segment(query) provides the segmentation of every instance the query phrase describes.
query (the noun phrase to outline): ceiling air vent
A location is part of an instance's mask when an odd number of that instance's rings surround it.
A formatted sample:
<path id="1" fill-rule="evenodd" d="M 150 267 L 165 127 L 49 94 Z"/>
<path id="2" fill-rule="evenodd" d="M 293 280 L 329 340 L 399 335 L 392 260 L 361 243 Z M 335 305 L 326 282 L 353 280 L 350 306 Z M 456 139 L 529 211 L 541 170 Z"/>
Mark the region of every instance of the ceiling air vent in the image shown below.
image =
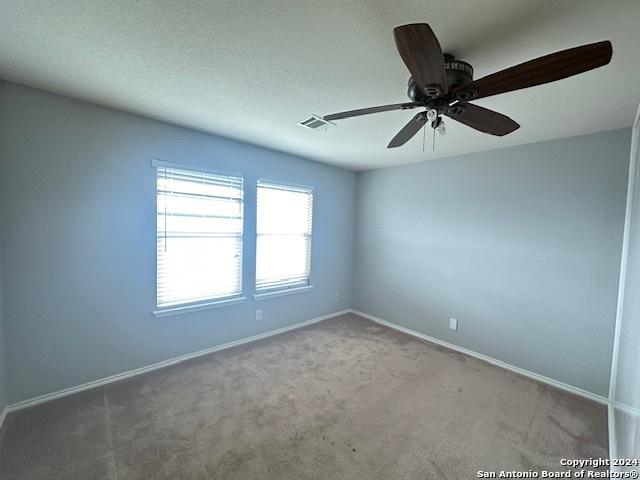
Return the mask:
<path id="1" fill-rule="evenodd" d="M 331 122 L 325 120 L 321 117 L 316 115 L 312 115 L 297 124 L 299 125 L 313 130 L 317 130 L 326 129 L 329 125 L 335 125 Z"/>

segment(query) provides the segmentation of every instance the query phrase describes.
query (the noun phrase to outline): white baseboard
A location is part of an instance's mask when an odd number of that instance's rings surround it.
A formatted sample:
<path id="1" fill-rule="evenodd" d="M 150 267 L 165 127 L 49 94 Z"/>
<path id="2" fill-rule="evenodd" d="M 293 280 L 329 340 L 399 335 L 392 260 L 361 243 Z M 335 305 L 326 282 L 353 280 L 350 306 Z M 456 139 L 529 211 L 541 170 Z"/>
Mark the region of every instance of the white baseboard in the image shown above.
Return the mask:
<path id="1" fill-rule="evenodd" d="M 636 417 L 640 417 L 640 409 L 630 406 L 614 401 L 610 401 L 610 403 L 611 407 L 615 410 L 621 411 L 627 414 L 632 415 Z"/>
<path id="2" fill-rule="evenodd" d="M 616 459 L 621 458 L 621 454 L 618 453 L 618 447 L 616 433 L 616 412 L 623 412 L 636 418 L 640 418 L 640 409 L 610 400 L 608 407 L 608 422 L 609 444 L 609 459 Z M 623 467 L 619 467 L 611 466 L 611 472 L 619 472 L 624 471 Z"/>
<path id="3" fill-rule="evenodd" d="M 528 371 L 493 358 L 406 328 L 354 309 L 346 309 L 285 327 L 223 344 L 167 360 L 154 364 L 93 381 L 29 399 L 7 406 L 0 414 L 0 429 L 5 417 L 9 413 L 102 386 L 140 375 L 212 353 L 266 338 L 296 329 L 347 313 L 352 313 L 393 329 L 470 356 L 552 386 L 606 405 L 610 403 L 606 398 L 556 380 Z"/>
<path id="4" fill-rule="evenodd" d="M 351 309 L 351 312 L 380 324 L 396 330 L 467 355 L 484 361 L 491 364 L 522 375 L 552 386 L 606 405 L 608 404 L 607 398 L 550 378 L 515 366 L 494 358 L 488 356 L 438 339 L 412 330 L 366 313 Z"/>
<path id="5" fill-rule="evenodd" d="M 327 319 L 351 312 L 350 308 L 341 311 L 335 312 L 285 327 L 230 342 L 170 359 L 154 364 L 118 374 L 36 397 L 29 399 L 10 405 L 3 410 L 1 420 L 8 413 L 14 412 L 19 410 L 51 401 L 60 398 L 84 391 L 103 386 L 173 365 L 198 357 L 259 340 L 317 323 Z"/>
<path id="6" fill-rule="evenodd" d="M 615 420 L 615 409 L 613 406 L 613 402 L 609 401 L 607 408 L 608 431 L 609 453 L 609 459 L 612 460 L 618 458 L 617 453 L 617 446 Z M 613 471 L 617 471 L 617 469 L 612 469 Z"/>
<path id="7" fill-rule="evenodd" d="M 9 412 L 9 408 L 7 406 L 0 411 L 0 431 L 1 431 L 6 417 Z"/>

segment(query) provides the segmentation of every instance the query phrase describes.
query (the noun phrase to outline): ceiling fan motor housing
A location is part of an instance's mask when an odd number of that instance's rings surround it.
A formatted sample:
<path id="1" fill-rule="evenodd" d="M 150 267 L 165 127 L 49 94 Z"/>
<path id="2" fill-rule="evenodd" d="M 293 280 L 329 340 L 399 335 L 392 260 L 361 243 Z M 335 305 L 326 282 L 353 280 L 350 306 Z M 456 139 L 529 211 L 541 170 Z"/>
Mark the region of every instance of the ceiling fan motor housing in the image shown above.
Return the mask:
<path id="1" fill-rule="evenodd" d="M 456 59 L 453 55 L 445 53 L 444 56 L 444 65 L 448 82 L 449 90 L 457 86 L 472 82 L 473 80 L 473 68 L 469 63 Z"/>
<path id="2" fill-rule="evenodd" d="M 456 59 L 452 54 L 444 54 L 444 66 L 447 78 L 447 82 L 450 90 L 457 86 L 473 82 L 473 68 L 469 63 Z M 415 102 L 426 104 L 429 100 L 442 95 L 443 93 L 438 86 L 426 86 L 424 93 L 418 89 L 413 79 L 410 77 L 408 85 L 408 97 Z"/>

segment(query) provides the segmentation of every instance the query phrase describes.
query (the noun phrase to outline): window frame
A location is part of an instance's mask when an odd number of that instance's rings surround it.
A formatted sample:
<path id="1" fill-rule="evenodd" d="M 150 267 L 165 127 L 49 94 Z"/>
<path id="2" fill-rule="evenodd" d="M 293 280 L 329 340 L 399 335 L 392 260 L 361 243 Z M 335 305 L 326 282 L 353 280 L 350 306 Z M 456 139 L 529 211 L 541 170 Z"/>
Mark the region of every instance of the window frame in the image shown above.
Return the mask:
<path id="1" fill-rule="evenodd" d="M 234 172 L 216 170 L 194 165 L 171 162 L 159 159 L 152 159 L 151 164 L 154 169 L 155 189 L 155 232 L 156 240 L 155 283 L 155 308 L 151 313 L 156 317 L 162 317 L 203 310 L 239 304 L 245 301 L 244 290 L 244 265 L 245 257 L 244 253 L 245 227 L 245 180 L 244 175 Z M 158 258 L 157 253 L 158 233 L 158 169 L 167 168 L 186 171 L 187 172 L 208 174 L 219 176 L 240 178 L 242 187 L 242 199 L 241 203 L 242 229 L 240 237 L 241 242 L 240 271 L 240 292 L 230 295 L 174 304 L 162 307 L 158 305 Z"/>
<path id="2" fill-rule="evenodd" d="M 255 257 L 254 286 L 254 300 L 258 300 L 298 293 L 310 292 L 314 287 L 312 281 L 313 267 L 313 238 L 314 230 L 313 226 L 315 205 L 315 186 L 293 183 L 262 177 L 258 177 L 256 182 L 255 207 L 256 216 L 255 229 Z M 282 187 L 283 190 L 296 191 L 303 193 L 311 194 L 311 212 L 309 242 L 308 275 L 306 284 L 299 284 L 259 289 L 257 288 L 258 242 L 258 197 L 260 182 L 275 187 Z"/>

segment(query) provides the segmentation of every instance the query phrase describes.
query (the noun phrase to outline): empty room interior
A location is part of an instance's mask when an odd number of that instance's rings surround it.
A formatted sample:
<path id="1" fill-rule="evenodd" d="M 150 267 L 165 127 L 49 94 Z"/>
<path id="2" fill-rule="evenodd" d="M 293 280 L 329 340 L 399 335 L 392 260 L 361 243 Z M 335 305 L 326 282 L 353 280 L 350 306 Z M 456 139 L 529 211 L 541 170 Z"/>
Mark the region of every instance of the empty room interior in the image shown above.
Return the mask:
<path id="1" fill-rule="evenodd" d="M 460 0 L 194 1 L 2 0 L 0 13 L 0 480 L 321 479 L 637 478 L 640 471 L 640 186 L 638 161 L 640 82 L 640 3 L 636 0 Z"/>

